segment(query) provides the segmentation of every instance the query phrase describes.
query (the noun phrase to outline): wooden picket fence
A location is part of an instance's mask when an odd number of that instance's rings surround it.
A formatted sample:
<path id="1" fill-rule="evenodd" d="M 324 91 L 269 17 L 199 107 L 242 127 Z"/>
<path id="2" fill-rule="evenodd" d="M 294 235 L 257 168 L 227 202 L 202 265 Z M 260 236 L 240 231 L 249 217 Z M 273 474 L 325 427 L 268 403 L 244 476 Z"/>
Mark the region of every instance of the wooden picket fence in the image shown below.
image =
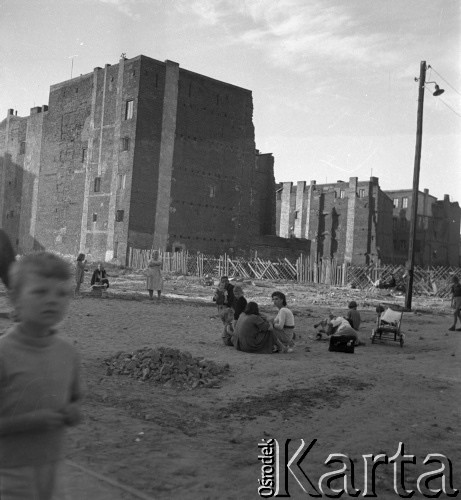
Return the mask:
<path id="1" fill-rule="evenodd" d="M 267 260 L 256 257 L 251 259 L 233 258 L 226 254 L 218 257 L 206 255 L 200 252 L 193 254 L 186 251 L 182 252 L 167 252 L 159 251 L 163 264 L 163 271 L 185 275 L 218 277 L 224 275 L 242 279 L 273 280 L 292 281 L 300 283 L 316 283 L 343 287 L 347 286 L 363 290 L 370 290 L 376 287 L 378 280 L 388 280 L 392 274 L 398 285 L 405 285 L 407 272 L 404 265 L 387 265 L 373 264 L 366 266 L 355 266 L 348 264 L 338 264 L 335 259 L 323 259 L 319 261 L 313 259 L 308 256 L 300 255 L 294 262 L 287 259 Z M 461 267 L 415 267 L 413 291 L 414 295 L 426 295 L 444 298 L 450 296 L 451 283 L 452 277 L 456 274 L 461 280 Z M 128 266 L 136 269 L 145 269 L 153 251 L 134 248 L 130 248 L 129 253 Z"/>

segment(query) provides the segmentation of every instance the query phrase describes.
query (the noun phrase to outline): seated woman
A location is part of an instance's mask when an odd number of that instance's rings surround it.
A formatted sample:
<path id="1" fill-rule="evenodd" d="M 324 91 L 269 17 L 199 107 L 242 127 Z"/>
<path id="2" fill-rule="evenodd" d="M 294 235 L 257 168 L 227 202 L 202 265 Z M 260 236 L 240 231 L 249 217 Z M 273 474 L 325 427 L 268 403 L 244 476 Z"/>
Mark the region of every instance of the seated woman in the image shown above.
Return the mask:
<path id="1" fill-rule="evenodd" d="M 272 332 L 270 323 L 263 318 L 260 314 L 258 304 L 254 302 L 249 302 L 244 311 L 239 317 L 235 326 L 235 342 L 234 346 L 238 350 L 251 353 L 264 353 L 268 354 L 272 353 L 275 342 L 274 336 Z"/>
<path id="2" fill-rule="evenodd" d="M 103 264 L 100 263 L 93 273 L 91 280 L 91 286 L 97 285 L 100 286 L 105 286 L 107 290 L 108 287 L 109 289 L 109 282 L 107 278 L 107 274 L 104 268 Z"/>
<path id="3" fill-rule="evenodd" d="M 275 307 L 280 310 L 273 321 L 273 330 L 275 335 L 278 340 L 278 350 L 282 352 L 292 352 L 294 347 L 295 333 L 294 328 L 295 326 L 293 312 L 287 307 L 286 296 L 281 292 L 277 291 L 272 293 L 272 299 Z"/>

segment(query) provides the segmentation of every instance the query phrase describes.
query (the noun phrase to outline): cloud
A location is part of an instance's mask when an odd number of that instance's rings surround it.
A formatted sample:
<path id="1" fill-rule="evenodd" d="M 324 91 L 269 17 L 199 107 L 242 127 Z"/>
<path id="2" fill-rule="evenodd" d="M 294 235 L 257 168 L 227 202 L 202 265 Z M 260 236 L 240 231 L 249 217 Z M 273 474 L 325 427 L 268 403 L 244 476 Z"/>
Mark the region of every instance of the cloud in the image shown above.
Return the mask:
<path id="1" fill-rule="evenodd" d="M 100 2 L 106 4 L 112 5 L 117 8 L 120 12 L 133 19 L 138 21 L 142 17 L 135 11 L 137 5 L 141 3 L 145 3 L 145 0 L 97 0 Z"/>
<path id="2" fill-rule="evenodd" d="M 395 66 L 418 45 L 408 26 L 412 26 L 417 32 L 425 29 L 425 22 L 419 18 L 411 24 L 407 24 L 415 17 L 414 9 L 396 3 L 392 9 L 377 9 L 366 1 L 349 0 L 345 2 L 337 0 L 276 0 L 178 0 L 170 5 L 187 15 L 191 22 L 195 22 L 205 28 L 218 27 L 222 33 L 222 43 L 245 46 L 259 52 L 275 66 L 297 72 L 311 71 L 317 63 L 326 63 L 335 66 L 361 65 L 377 68 Z"/>

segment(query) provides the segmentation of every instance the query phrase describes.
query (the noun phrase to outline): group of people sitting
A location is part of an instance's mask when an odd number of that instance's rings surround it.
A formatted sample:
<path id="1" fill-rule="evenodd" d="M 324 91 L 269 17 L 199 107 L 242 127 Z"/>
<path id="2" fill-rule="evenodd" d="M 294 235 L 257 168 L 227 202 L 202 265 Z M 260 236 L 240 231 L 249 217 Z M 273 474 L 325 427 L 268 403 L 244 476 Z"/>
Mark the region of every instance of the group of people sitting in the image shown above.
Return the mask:
<path id="1" fill-rule="evenodd" d="M 359 312 L 357 309 L 357 304 L 355 301 L 351 301 L 348 305 L 348 313 L 344 316 L 337 316 L 330 313 L 328 317 L 314 325 L 318 332 L 317 335 L 316 340 L 326 340 L 332 336 L 336 337 L 340 337 L 345 341 L 353 341 L 356 346 L 360 344 L 358 332 L 361 322 L 361 317 Z"/>
<path id="2" fill-rule="evenodd" d="M 274 318 L 270 318 L 260 312 L 258 304 L 253 301 L 248 302 L 244 296 L 242 287 L 238 285 L 231 285 L 227 276 L 223 276 L 214 295 L 214 299 L 217 304 L 224 326 L 222 337 L 225 346 L 232 346 L 238 350 L 246 352 L 268 354 L 278 352 L 283 353 L 292 352 L 294 347 L 295 333 L 294 329 L 295 325 L 292 311 L 288 308 L 285 295 L 278 291 L 272 293 L 272 301 L 278 312 Z"/>

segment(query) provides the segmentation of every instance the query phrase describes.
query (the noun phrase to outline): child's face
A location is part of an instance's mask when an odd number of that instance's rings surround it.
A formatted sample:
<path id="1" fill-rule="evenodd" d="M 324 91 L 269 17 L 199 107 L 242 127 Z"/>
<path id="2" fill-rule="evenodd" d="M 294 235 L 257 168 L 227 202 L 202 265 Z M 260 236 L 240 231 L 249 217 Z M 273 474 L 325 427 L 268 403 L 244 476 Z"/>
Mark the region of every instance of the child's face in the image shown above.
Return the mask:
<path id="1" fill-rule="evenodd" d="M 61 321 L 66 313 L 70 301 L 71 293 L 70 283 L 56 278 L 46 278 L 33 273 L 28 275 L 26 283 L 24 283 L 15 301 L 15 305 L 21 323 L 26 323 L 44 327 L 52 327 Z"/>

